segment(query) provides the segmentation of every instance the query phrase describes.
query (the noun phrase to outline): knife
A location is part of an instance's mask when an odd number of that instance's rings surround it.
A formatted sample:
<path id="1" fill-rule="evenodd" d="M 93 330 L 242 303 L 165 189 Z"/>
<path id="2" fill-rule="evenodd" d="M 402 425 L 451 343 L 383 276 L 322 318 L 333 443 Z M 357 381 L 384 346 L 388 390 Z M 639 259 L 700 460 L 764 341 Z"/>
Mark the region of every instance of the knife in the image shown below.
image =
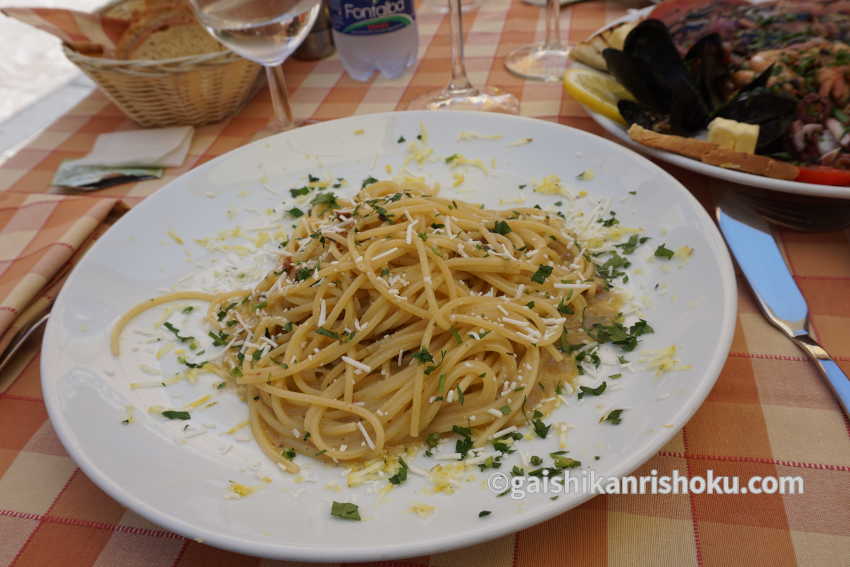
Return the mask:
<path id="1" fill-rule="evenodd" d="M 717 217 L 721 231 L 739 266 L 747 279 L 761 309 L 768 320 L 785 334 L 815 362 L 821 375 L 826 379 L 846 414 L 850 417 L 850 380 L 822 347 L 810 336 L 809 327 L 808 306 L 788 268 L 766 221 L 730 192 L 717 207 Z"/>

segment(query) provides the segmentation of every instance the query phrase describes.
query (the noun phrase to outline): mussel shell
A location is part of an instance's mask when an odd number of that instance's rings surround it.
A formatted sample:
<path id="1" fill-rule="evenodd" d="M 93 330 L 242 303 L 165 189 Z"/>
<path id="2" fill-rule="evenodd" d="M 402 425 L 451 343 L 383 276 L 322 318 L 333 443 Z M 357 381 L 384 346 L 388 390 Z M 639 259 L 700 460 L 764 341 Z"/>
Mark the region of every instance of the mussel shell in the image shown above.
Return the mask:
<path id="1" fill-rule="evenodd" d="M 636 123 L 642 127 L 647 129 L 654 130 L 656 126 L 663 118 L 646 107 L 634 101 L 623 99 L 618 102 L 618 109 L 621 115 L 629 125 Z"/>
<path id="2" fill-rule="evenodd" d="M 607 65 L 607 69 L 617 80 L 623 86 L 643 105 L 654 112 L 668 112 L 670 104 L 670 99 L 668 91 L 656 83 L 655 77 L 648 65 L 641 60 L 634 58 L 619 50 L 611 48 L 605 48 L 602 53 Z"/>
<path id="3" fill-rule="evenodd" d="M 758 124 L 760 128 L 756 151 L 764 151 L 784 136 L 794 119 L 798 101 L 792 97 L 776 93 L 764 87 L 758 87 L 751 90 L 741 92 L 731 101 L 718 111 L 717 116 L 751 124 Z"/>
<path id="4" fill-rule="evenodd" d="M 642 22 L 629 33 L 624 43 L 623 55 L 616 55 L 606 49 L 603 53 L 610 70 L 621 83 L 634 94 L 638 101 L 653 111 L 670 115 L 670 131 L 679 134 L 688 134 L 704 128 L 709 118 L 709 107 L 692 80 L 681 56 L 675 46 L 666 25 L 657 20 L 650 19 Z"/>
<path id="5" fill-rule="evenodd" d="M 703 37 L 693 45 L 685 56 L 684 60 L 691 77 L 699 90 L 703 98 L 711 109 L 719 108 L 726 100 L 728 93 L 725 86 L 730 75 L 728 57 L 722 43 L 719 33 L 713 33 Z"/>

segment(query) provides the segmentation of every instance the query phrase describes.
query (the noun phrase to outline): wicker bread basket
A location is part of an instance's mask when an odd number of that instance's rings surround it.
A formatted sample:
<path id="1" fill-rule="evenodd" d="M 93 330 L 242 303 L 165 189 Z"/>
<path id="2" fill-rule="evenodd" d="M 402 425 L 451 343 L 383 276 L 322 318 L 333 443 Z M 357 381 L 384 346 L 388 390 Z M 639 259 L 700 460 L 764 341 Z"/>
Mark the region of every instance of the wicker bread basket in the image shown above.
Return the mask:
<path id="1" fill-rule="evenodd" d="M 66 56 L 100 87 L 105 94 L 129 117 L 143 127 L 158 127 L 174 125 L 200 125 L 219 121 L 235 113 L 249 100 L 259 86 L 261 66 L 240 57 L 229 51 L 222 51 L 169 59 L 151 60 L 113 59 L 86 55 L 73 50 L 66 45 L 63 49 Z"/>

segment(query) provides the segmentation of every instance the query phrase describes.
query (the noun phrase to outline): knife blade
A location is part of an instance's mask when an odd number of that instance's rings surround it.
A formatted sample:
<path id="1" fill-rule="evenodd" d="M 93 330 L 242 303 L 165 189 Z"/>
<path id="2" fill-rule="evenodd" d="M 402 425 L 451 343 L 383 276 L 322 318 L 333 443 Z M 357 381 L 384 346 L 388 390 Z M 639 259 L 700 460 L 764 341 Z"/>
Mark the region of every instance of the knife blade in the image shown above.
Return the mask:
<path id="1" fill-rule="evenodd" d="M 788 268 L 767 222 L 746 205 L 741 199 L 730 192 L 717 207 L 717 216 L 720 229 L 741 270 L 745 276 L 763 313 L 770 322 L 784 333 L 815 362 L 820 373 L 828 382 L 846 414 L 850 416 L 850 380 L 810 334 L 807 304 Z"/>

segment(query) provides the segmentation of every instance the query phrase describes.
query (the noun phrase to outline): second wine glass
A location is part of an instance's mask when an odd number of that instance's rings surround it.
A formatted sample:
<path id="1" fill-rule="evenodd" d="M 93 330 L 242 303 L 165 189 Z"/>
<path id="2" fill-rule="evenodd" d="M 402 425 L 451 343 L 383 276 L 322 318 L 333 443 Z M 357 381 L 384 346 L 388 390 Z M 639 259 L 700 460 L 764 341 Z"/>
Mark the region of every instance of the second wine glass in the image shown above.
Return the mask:
<path id="1" fill-rule="evenodd" d="M 415 99 L 409 104 L 408 108 L 414 110 L 471 110 L 497 112 L 512 114 L 519 114 L 519 101 L 514 95 L 496 88 L 486 87 L 479 89 L 474 87 L 468 78 L 464 63 L 462 17 L 461 0 L 448 0 L 451 35 L 451 78 L 449 83 L 443 90 L 427 93 Z"/>
<path id="2" fill-rule="evenodd" d="M 270 90 L 275 117 L 269 128 L 275 132 L 283 131 L 296 127 L 288 97 L 286 83 L 281 65 L 302 43 L 312 27 L 320 10 L 320 0 L 190 0 L 200 21 L 211 35 L 224 45 L 239 55 L 264 66 Z"/>
<path id="3" fill-rule="evenodd" d="M 512 73 L 526 79 L 538 80 L 550 82 L 560 81 L 569 62 L 569 46 L 565 45 L 561 39 L 560 32 L 560 0 L 546 0 L 545 31 L 544 42 L 521 47 L 511 52 L 505 59 L 505 66 Z"/>

